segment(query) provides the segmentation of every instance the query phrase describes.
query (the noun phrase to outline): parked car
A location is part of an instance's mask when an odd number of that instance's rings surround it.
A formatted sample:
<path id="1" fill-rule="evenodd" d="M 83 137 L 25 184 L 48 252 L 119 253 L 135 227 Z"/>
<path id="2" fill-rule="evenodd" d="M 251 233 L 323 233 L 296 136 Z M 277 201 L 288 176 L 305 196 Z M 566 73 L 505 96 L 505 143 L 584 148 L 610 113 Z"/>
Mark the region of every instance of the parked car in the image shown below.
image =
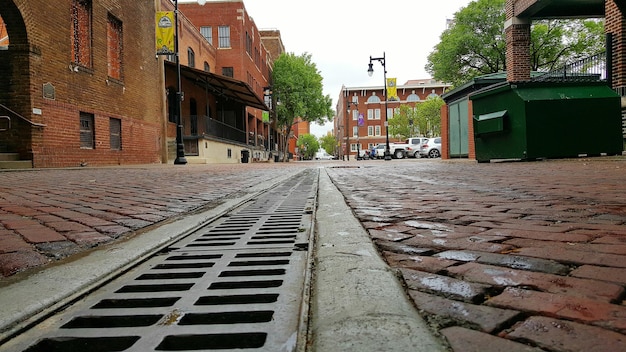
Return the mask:
<path id="1" fill-rule="evenodd" d="M 332 160 L 333 158 L 333 156 L 329 154 L 324 151 L 318 151 L 315 156 L 315 160 Z"/>
<path id="2" fill-rule="evenodd" d="M 409 157 L 417 158 L 421 157 L 422 151 L 421 153 L 422 147 L 422 145 L 426 143 L 428 139 L 429 138 L 423 137 L 412 137 L 407 139 L 405 143 L 409 145 L 409 149 L 408 153 L 407 153 Z"/>
<path id="3" fill-rule="evenodd" d="M 441 137 L 437 137 L 433 138 L 429 138 L 426 142 L 422 144 L 421 150 L 420 152 L 423 157 L 436 158 L 441 157 Z"/>

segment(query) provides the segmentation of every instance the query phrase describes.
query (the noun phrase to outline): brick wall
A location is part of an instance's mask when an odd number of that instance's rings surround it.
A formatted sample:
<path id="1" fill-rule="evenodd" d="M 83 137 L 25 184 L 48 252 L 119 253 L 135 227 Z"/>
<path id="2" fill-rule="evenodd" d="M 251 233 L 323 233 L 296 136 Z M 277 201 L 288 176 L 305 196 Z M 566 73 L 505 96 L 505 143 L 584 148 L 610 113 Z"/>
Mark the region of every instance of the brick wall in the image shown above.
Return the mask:
<path id="1" fill-rule="evenodd" d="M 10 50 L 4 54 L 10 58 L 0 58 L 0 74 L 13 76 L 11 86 L 1 87 L 10 91 L 9 95 L 0 95 L 0 103 L 8 106 L 32 121 L 46 124 L 45 129 L 33 131 L 29 148 L 35 167 L 55 167 L 78 166 L 81 162 L 93 165 L 152 163 L 160 162 L 163 143 L 163 104 L 162 69 L 155 57 L 154 40 L 154 28 L 147 24 L 154 24 L 155 5 L 153 1 L 122 2 L 115 0 L 93 0 L 91 66 L 74 69 L 72 51 L 71 0 L 48 1 L 0 0 L 0 16 L 14 24 L 9 30 Z M 123 30 L 122 80 L 113 80 L 108 76 L 107 55 L 107 24 L 110 14 L 121 21 Z M 79 137 L 79 115 L 81 111 L 95 114 L 95 149 L 81 149 Z M 122 150 L 110 150 L 108 121 L 112 117 L 121 119 L 122 129 Z M 54 100 L 43 98 L 43 86 L 46 82 L 54 86 Z M 32 109 L 40 109 L 42 114 L 34 114 Z"/>
<path id="2" fill-rule="evenodd" d="M 606 17 L 605 26 L 606 33 L 613 33 L 613 39 L 612 46 L 613 52 L 613 71 L 612 73 L 613 87 L 626 91 L 626 22 L 623 11 L 618 6 L 615 0 L 607 0 L 605 4 L 605 13 Z"/>

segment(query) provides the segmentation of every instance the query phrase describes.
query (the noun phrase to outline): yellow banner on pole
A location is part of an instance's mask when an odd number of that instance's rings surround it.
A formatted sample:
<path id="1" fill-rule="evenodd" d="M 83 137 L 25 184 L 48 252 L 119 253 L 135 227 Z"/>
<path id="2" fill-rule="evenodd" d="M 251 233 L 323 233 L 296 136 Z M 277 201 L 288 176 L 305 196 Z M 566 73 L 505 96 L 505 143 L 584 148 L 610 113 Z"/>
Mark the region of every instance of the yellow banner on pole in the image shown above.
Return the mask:
<path id="1" fill-rule="evenodd" d="M 175 53 L 175 41 L 174 12 L 170 11 L 156 11 L 156 51 L 157 55 L 171 55 Z"/>
<path id="2" fill-rule="evenodd" d="M 388 101 L 398 101 L 399 97 L 397 95 L 396 78 L 387 78 L 387 93 L 386 91 Z"/>

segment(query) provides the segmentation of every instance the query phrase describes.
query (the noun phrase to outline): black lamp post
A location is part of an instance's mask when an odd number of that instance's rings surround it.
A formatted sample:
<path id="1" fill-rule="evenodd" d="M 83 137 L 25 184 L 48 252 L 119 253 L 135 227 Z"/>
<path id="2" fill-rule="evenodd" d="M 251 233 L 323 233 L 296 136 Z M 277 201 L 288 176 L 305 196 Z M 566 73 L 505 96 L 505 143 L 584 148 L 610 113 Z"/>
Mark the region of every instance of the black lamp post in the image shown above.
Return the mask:
<path id="1" fill-rule="evenodd" d="M 373 61 L 378 61 L 382 64 L 384 72 L 384 99 L 385 121 L 384 119 L 386 138 L 386 146 L 384 160 L 391 160 L 390 147 L 388 130 L 387 111 L 387 99 L 388 101 L 387 92 L 386 68 L 385 55 L 384 51 L 382 57 L 374 58 L 370 56 L 370 60 L 368 68 L 368 75 L 371 77 L 374 71 L 373 68 Z"/>
<path id="2" fill-rule="evenodd" d="M 346 113 L 347 111 L 346 125 L 350 125 L 347 122 L 349 121 L 350 107 L 352 105 L 357 107 L 358 109 L 358 103 L 347 100 L 346 101 L 346 107 L 347 105 Z M 357 151 L 356 160 L 360 160 L 360 148 L 359 135 L 358 131 L 360 126 L 358 124 L 358 119 L 357 121 L 356 137 L 357 145 Z M 348 133 L 347 131 L 346 129 L 346 133 Z M 349 158 L 349 153 L 348 156 Z"/>
<path id="3" fill-rule="evenodd" d="M 175 51 L 177 74 L 176 112 L 176 157 L 174 164 L 183 165 L 188 163 L 185 157 L 183 138 L 182 111 L 182 102 L 184 98 L 184 94 L 181 90 L 182 85 L 181 80 L 181 69 L 179 49 L 179 19 L 178 0 L 174 0 L 175 30 Z M 206 3 L 206 0 L 197 0 L 198 4 L 202 6 Z"/>

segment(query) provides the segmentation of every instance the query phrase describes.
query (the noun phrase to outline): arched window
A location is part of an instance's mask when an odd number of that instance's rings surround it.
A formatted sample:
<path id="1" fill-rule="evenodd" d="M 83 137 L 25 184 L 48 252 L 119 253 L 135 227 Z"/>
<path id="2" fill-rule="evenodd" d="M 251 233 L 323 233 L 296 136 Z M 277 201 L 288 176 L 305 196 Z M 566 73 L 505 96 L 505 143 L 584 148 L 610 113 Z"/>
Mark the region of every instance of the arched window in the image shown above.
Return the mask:
<path id="1" fill-rule="evenodd" d="M 373 94 L 373 95 L 368 98 L 367 102 L 370 103 L 377 103 L 381 102 L 381 99 L 377 96 Z"/>
<path id="2" fill-rule="evenodd" d="M 192 48 L 188 48 L 188 66 L 192 68 L 195 68 L 195 54 Z"/>
<path id="3" fill-rule="evenodd" d="M 407 98 L 407 102 L 416 102 L 420 101 L 420 99 L 418 95 L 414 93 L 411 93 Z"/>
<path id="4" fill-rule="evenodd" d="M 210 72 L 210 65 L 206 62 L 204 62 L 204 71 L 206 72 Z"/>

